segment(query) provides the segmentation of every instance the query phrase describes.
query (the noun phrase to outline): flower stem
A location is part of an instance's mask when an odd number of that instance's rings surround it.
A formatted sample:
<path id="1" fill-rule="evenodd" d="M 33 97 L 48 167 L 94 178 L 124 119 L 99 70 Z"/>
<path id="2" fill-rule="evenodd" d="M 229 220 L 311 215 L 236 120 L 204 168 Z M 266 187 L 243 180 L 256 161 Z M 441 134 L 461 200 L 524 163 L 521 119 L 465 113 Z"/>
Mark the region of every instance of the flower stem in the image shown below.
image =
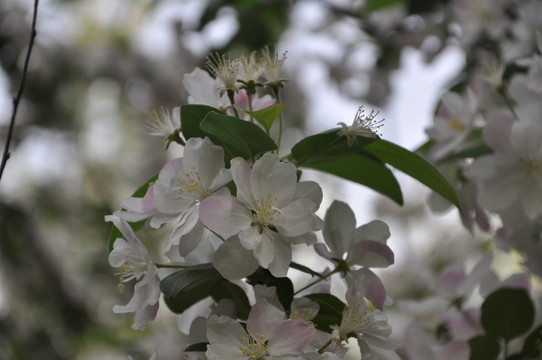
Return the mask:
<path id="1" fill-rule="evenodd" d="M 154 265 L 158 268 L 174 268 L 183 269 L 191 267 L 189 266 L 183 265 L 165 264 L 155 263 Z"/>
<path id="2" fill-rule="evenodd" d="M 227 92 L 226 90 L 229 99 L 232 106 L 233 111 L 236 117 L 239 118 L 239 116 L 236 108 L 235 107 L 234 92 L 235 91 L 231 89 L 227 89 Z"/>
<path id="3" fill-rule="evenodd" d="M 294 296 L 298 294 L 308 288 L 326 279 L 332 275 L 339 272 L 340 270 L 337 268 L 332 271 L 325 275 L 324 275 L 318 279 L 313 282 L 308 284 L 294 293 Z"/>
<path id="4" fill-rule="evenodd" d="M 327 347 L 331 344 L 331 338 L 327 343 L 322 346 L 317 352 L 319 353 L 317 354 L 322 354 Z"/>
<path id="5" fill-rule="evenodd" d="M 504 87 L 501 87 L 498 91 L 504 99 L 506 103 L 506 104 L 512 113 L 514 117 L 518 120 L 520 120 L 515 110 L 512 102 L 505 90 Z"/>

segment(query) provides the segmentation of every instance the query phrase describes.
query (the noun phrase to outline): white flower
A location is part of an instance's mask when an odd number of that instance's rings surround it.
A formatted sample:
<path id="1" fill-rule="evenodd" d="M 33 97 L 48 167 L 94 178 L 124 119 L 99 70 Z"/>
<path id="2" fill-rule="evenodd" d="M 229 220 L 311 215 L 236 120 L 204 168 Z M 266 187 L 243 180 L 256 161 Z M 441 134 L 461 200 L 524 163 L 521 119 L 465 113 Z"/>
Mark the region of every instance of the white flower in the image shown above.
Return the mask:
<path id="1" fill-rule="evenodd" d="M 200 208 L 201 222 L 211 230 L 226 238 L 237 235 L 243 247 L 253 252 L 261 267 L 268 268 L 276 276 L 281 277 L 285 276 L 291 259 L 291 243 L 312 243 L 317 240 L 313 232 L 321 228 L 322 220 L 314 214 L 319 206 L 322 196 L 320 187 L 315 182 L 305 182 L 297 183 L 296 170 L 294 164 L 281 162 L 276 154 L 267 153 L 254 163 L 252 168 L 243 158 L 236 158 L 231 161 L 232 176 L 237 188 L 237 197 L 229 196 L 213 196 L 202 201 Z"/>
<path id="2" fill-rule="evenodd" d="M 300 320 L 286 320 L 284 313 L 264 300 L 253 307 L 248 317 L 246 329 L 231 317 L 212 315 L 207 323 L 207 336 L 209 343 L 206 353 L 208 360 L 257 360 L 270 359 L 281 360 L 292 359 L 303 354 L 304 349 L 310 342 L 316 331 L 313 325 Z"/>
<path id="3" fill-rule="evenodd" d="M 197 67 L 190 73 L 183 76 L 183 85 L 189 94 L 188 99 L 188 103 L 193 104 L 202 104 L 217 108 L 224 111 L 231 106 L 230 102 L 225 94 L 221 94 L 219 89 L 220 85 L 219 81 L 211 77 L 208 72 Z"/>
<path id="4" fill-rule="evenodd" d="M 191 138 L 187 141 L 184 151 L 183 157 L 171 161 L 165 165 L 153 187 L 154 191 L 153 198 L 154 207 L 161 213 L 151 218 L 151 226 L 157 227 L 166 222 L 173 222 L 175 227 L 171 235 L 171 241 L 181 240 L 180 245 L 180 253 L 184 257 L 197 246 L 203 234 L 203 227 L 199 220 L 199 205 L 202 200 L 216 193 L 226 184 L 231 181 L 230 171 L 224 168 L 224 153 L 222 148 L 213 144 L 208 138 Z"/>
<path id="5" fill-rule="evenodd" d="M 267 46 L 262 49 L 263 60 L 262 60 L 263 76 L 265 80 L 265 85 L 275 88 L 283 87 L 283 83 L 287 80 L 281 77 L 281 71 L 285 61 L 286 61 L 286 51 L 280 59 L 276 50 L 272 55 L 270 48 Z"/>
<path id="6" fill-rule="evenodd" d="M 387 267 L 394 263 L 394 254 L 386 243 L 390 235 L 389 228 L 384 222 L 376 220 L 356 228 L 356 221 L 354 213 L 347 204 L 339 201 L 334 201 L 326 213 L 323 230 L 324 240 L 331 252 L 327 249 L 326 245 L 319 243 L 314 245 L 316 252 L 323 257 L 335 263 L 347 278 L 347 282 L 351 282 L 354 277 L 360 277 L 369 289 L 367 295 L 375 307 L 382 308 L 386 299 L 386 291 L 378 276 L 367 268 L 374 267 Z"/>
<path id="7" fill-rule="evenodd" d="M 351 337 L 357 338 L 361 353 L 363 359 L 396 360 L 400 359 L 395 350 L 399 347 L 387 339 L 391 332 L 391 328 L 387 321 L 387 317 L 379 310 L 370 310 L 368 307 L 364 297 L 365 293 L 361 282 L 355 279 L 350 285 L 346 294 L 347 304 L 344 310 L 340 326 L 333 326 L 332 340 L 337 344 Z"/>
<path id="8" fill-rule="evenodd" d="M 134 293 L 129 303 L 124 306 L 117 305 L 112 309 L 116 313 L 127 313 L 134 312 L 135 316 L 132 328 L 138 330 L 144 330 L 147 322 L 155 318 L 158 307 L 158 302 L 160 294 L 158 270 L 151 259 L 147 249 L 137 237 L 129 225 L 116 214 L 105 216 L 105 221 L 111 221 L 120 231 L 125 238 L 117 238 L 114 243 L 114 247 L 109 256 L 109 262 L 111 266 L 119 268 L 120 282 L 119 286 L 122 288 L 126 282 L 135 279 L 137 282 L 134 287 Z"/>
<path id="9" fill-rule="evenodd" d="M 470 133 L 474 121 L 477 113 L 478 102 L 473 92 L 468 88 L 465 98 L 454 92 L 447 92 L 442 97 L 442 101 L 432 127 L 426 129 L 427 135 L 436 142 L 431 151 L 431 155 L 435 160 L 439 160 L 457 149 Z"/>
<path id="10" fill-rule="evenodd" d="M 484 130 L 484 139 L 496 152 L 476 159 L 466 171 L 466 175 L 470 177 L 479 187 L 478 199 L 480 204 L 488 210 L 500 212 L 512 207 L 517 201 L 521 204 L 524 212 L 531 220 L 542 214 L 542 125 L 534 110 L 540 110 L 540 106 L 526 106 L 520 114 L 525 116 L 522 120 L 516 121 L 508 115 L 498 114 L 488 119 L 488 124 Z"/>
<path id="11" fill-rule="evenodd" d="M 170 114 L 170 112 L 167 109 L 161 108 L 157 111 L 148 111 L 148 118 L 146 122 L 146 128 L 149 132 L 150 135 L 161 136 L 166 138 L 175 133 L 180 127 L 180 107 L 175 107 Z"/>
<path id="12" fill-rule="evenodd" d="M 348 142 L 348 146 L 351 146 L 355 143 L 357 143 L 357 136 L 369 137 L 370 138 L 375 138 L 379 135 L 377 130 L 384 125 L 382 123 L 384 119 L 379 120 L 375 120 L 376 116 L 380 113 L 373 110 L 372 109 L 370 115 L 365 115 L 365 111 L 361 105 L 356 114 L 353 122 L 351 126 L 347 126 L 344 122 L 337 123 L 343 127 L 337 134 L 339 136 L 345 136 Z"/>
<path id="13" fill-rule="evenodd" d="M 217 53 L 212 54 L 207 58 L 206 65 L 210 72 L 215 75 L 215 78 L 221 80 L 222 84 L 220 92 L 220 95 L 223 95 L 227 90 L 233 91 L 237 91 L 237 75 L 239 71 L 241 64 L 240 59 L 231 59 L 231 54 L 222 54 L 222 57 Z"/>

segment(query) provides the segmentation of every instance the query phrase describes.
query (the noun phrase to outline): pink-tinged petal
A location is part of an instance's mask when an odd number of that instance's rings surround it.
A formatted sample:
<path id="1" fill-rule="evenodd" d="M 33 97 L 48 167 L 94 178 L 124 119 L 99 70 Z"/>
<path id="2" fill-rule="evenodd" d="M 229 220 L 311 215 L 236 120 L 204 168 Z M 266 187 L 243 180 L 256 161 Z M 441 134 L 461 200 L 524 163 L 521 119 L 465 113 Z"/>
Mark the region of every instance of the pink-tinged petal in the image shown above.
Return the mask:
<path id="1" fill-rule="evenodd" d="M 176 242 L 180 237 L 185 235 L 192 231 L 196 225 L 199 221 L 199 210 L 196 206 L 192 206 L 185 211 L 178 219 L 177 224 L 172 233 L 169 240 Z"/>
<path id="2" fill-rule="evenodd" d="M 443 345 L 439 352 L 438 359 L 441 360 L 470 360 L 470 348 L 468 342 L 459 340 L 455 340 L 450 342 L 445 345 Z"/>
<path id="3" fill-rule="evenodd" d="M 198 172 L 198 176 L 204 187 L 208 189 L 214 179 L 224 167 L 224 151 L 222 147 L 213 144 L 209 138 L 205 137 L 206 138 L 191 138 L 187 140 L 183 156 L 184 161 L 183 168 L 185 172 Z"/>
<path id="4" fill-rule="evenodd" d="M 271 96 L 267 94 L 261 97 L 258 97 L 256 93 L 253 97 L 253 108 L 254 110 L 258 110 L 263 109 L 275 104 L 276 100 Z"/>
<path id="5" fill-rule="evenodd" d="M 331 261 L 331 259 L 335 258 L 335 256 L 330 252 L 329 251 L 326 245 L 322 243 L 318 243 L 313 245 L 314 246 L 314 250 L 321 256 Z"/>
<path id="6" fill-rule="evenodd" d="M 190 73 L 183 76 L 183 85 L 189 94 L 188 102 L 192 104 L 203 104 L 215 107 L 220 108 L 222 103 L 219 93 L 215 90 L 216 84 L 215 80 L 210 76 L 208 72 L 197 67 Z"/>
<path id="7" fill-rule="evenodd" d="M 359 279 L 360 292 L 362 289 L 364 292 L 364 296 L 369 299 L 375 308 L 382 310 L 387 297 L 387 293 L 383 284 L 379 277 L 373 272 L 367 268 L 363 268 L 349 274 L 347 279 Z M 355 281 L 350 281 L 350 286 L 353 286 Z M 348 301 L 352 301 L 347 297 Z"/>
<path id="8" fill-rule="evenodd" d="M 247 322 L 247 329 L 249 333 L 260 334 L 264 335 L 264 338 L 269 340 L 273 335 L 274 330 L 286 321 L 284 312 L 273 306 L 264 299 L 260 302 L 256 303 L 251 310 Z"/>
<path id="9" fill-rule="evenodd" d="M 279 238 L 276 238 L 273 243 L 274 247 L 274 255 L 273 260 L 269 264 L 268 268 L 272 275 L 276 277 L 286 277 L 292 257 L 291 245 L 284 241 Z"/>
<path id="10" fill-rule="evenodd" d="M 518 273 L 512 275 L 504 281 L 503 280 L 502 286 L 504 287 L 515 288 L 520 288 L 525 290 L 528 292 L 532 291 L 531 290 L 530 279 L 531 279 L 530 275 L 526 273 Z"/>
<path id="11" fill-rule="evenodd" d="M 241 243 L 245 248 L 249 250 L 253 250 L 258 247 L 262 240 L 263 240 L 264 234 L 263 232 L 261 233 L 258 227 L 252 226 L 243 229 L 239 232 L 238 236 Z"/>
<path id="12" fill-rule="evenodd" d="M 250 182 L 251 167 L 243 158 L 238 157 L 231 160 L 231 173 L 233 180 L 236 185 L 237 191 L 237 197 L 241 203 L 247 206 L 252 206 L 253 198 Z"/>
<path id="13" fill-rule="evenodd" d="M 300 320 L 289 320 L 276 328 L 268 342 L 268 347 L 270 354 L 275 356 L 288 355 L 293 355 L 302 354 L 305 347 L 309 344 L 316 333 L 314 326 Z"/>
<path id="14" fill-rule="evenodd" d="M 190 253 L 199 245 L 203 236 L 204 228 L 203 224 L 199 220 L 190 231 L 186 234 L 180 237 L 179 248 L 179 253 L 182 257 L 186 257 Z"/>
<path id="15" fill-rule="evenodd" d="M 159 304 L 157 303 L 153 305 L 149 305 L 137 310 L 134 315 L 134 321 L 132 327 L 132 329 L 141 331 L 145 330 L 147 323 L 155 319 L 158 311 Z"/>
<path id="16" fill-rule="evenodd" d="M 510 140 L 513 147 L 519 154 L 529 156 L 536 156 L 540 154 L 540 145 L 542 142 L 542 126 L 534 121 L 524 120 L 526 121 L 517 121 L 513 124 L 510 136 Z"/>
<path id="17" fill-rule="evenodd" d="M 229 169 L 221 169 L 212 182 L 209 186 L 209 191 L 211 192 L 215 192 L 217 191 L 228 183 L 233 180 L 232 179 L 231 170 Z M 229 194 L 229 189 L 228 192 Z"/>
<path id="18" fill-rule="evenodd" d="M 504 113 L 496 113 L 488 118 L 487 124 L 483 131 L 483 137 L 486 143 L 493 149 L 500 152 L 510 152 L 510 137 L 512 126 L 516 120 L 509 115 Z"/>
<path id="19" fill-rule="evenodd" d="M 462 284 L 458 288 L 456 291 L 463 295 L 470 295 L 474 289 L 476 287 L 487 280 L 488 276 L 492 276 L 491 265 L 493 260 L 493 256 L 490 252 L 480 259 L 478 263 L 474 267 L 467 276 Z"/>
<path id="20" fill-rule="evenodd" d="M 268 268 L 270 263 L 275 257 L 275 247 L 273 243 L 278 241 L 282 241 L 274 234 L 269 230 L 265 229 L 261 235 L 261 240 L 254 249 L 254 254 L 261 267 Z"/>
<path id="21" fill-rule="evenodd" d="M 383 243 L 386 243 L 387 239 L 390 237 L 390 233 L 388 225 L 382 221 L 378 220 L 374 220 L 369 223 L 363 225 L 356 229 L 354 234 L 355 242 L 363 240 L 371 240 Z"/>
<path id="22" fill-rule="evenodd" d="M 210 343 L 207 348 L 206 355 L 209 360 L 217 359 L 218 360 L 239 360 L 242 355 L 241 348 L 243 345 L 242 338 L 247 336 L 246 332 L 240 324 L 232 318 L 225 316 L 220 316 L 212 315 L 207 322 L 207 337 Z"/>
<path id="23" fill-rule="evenodd" d="M 365 240 L 355 243 L 351 248 L 347 257 L 347 262 L 352 265 L 359 265 L 368 267 L 386 268 L 394 263 L 394 252 L 384 243 L 371 240 Z"/>
<path id="24" fill-rule="evenodd" d="M 313 181 L 302 181 L 297 184 L 294 196 L 294 199 L 308 199 L 314 202 L 316 206 L 315 208 L 317 211 L 319 207 L 323 198 L 323 194 L 322 189 L 319 184 Z"/>
<path id="25" fill-rule="evenodd" d="M 465 270 L 464 272 L 463 266 L 459 265 L 452 265 L 445 269 L 440 277 L 438 281 L 439 287 L 443 290 L 450 293 L 455 293 L 455 290 L 465 281 L 466 277 Z"/>
<path id="26" fill-rule="evenodd" d="M 201 202 L 199 214 L 202 223 L 211 230 L 224 237 L 228 237 L 239 233 L 240 229 L 251 225 L 251 218 L 250 211 L 239 203 L 235 197 L 228 195 L 225 196 L 212 196 L 205 199 Z"/>
<path id="27" fill-rule="evenodd" d="M 121 233 L 127 241 L 137 245 L 137 246 L 144 247 L 141 241 L 138 239 L 133 230 L 127 222 L 123 220 L 118 216 L 118 211 L 112 215 L 105 216 L 105 222 L 112 222 L 117 228 Z"/>
<path id="28" fill-rule="evenodd" d="M 287 205 L 293 198 L 295 192 L 297 181 L 296 168 L 293 164 L 281 162 L 276 154 L 267 153 L 254 163 L 251 175 L 251 190 L 253 195 L 256 200 L 267 199 L 270 193 L 276 200 L 276 207 L 281 208 Z"/>
<path id="29" fill-rule="evenodd" d="M 455 308 L 452 308 L 444 315 L 443 320 L 454 339 L 466 341 L 475 336 L 481 334 L 483 330 L 480 324 L 480 310 L 473 308 L 460 311 Z"/>
<path id="30" fill-rule="evenodd" d="M 280 234 L 291 237 L 301 235 L 308 232 L 320 230 L 323 225 L 323 221 L 313 213 L 315 212 L 314 204 L 311 200 L 305 199 L 299 199 L 289 203 L 286 207 L 282 208 L 280 213 L 272 224 L 274 225 Z"/>
<path id="31" fill-rule="evenodd" d="M 232 237 L 220 246 L 216 251 L 213 258 L 213 265 L 223 277 L 229 280 L 236 280 L 241 279 L 255 272 L 259 265 L 252 252 L 244 248 L 237 237 Z"/>
<path id="32" fill-rule="evenodd" d="M 324 224 L 322 233 L 325 241 L 336 258 L 342 259 L 343 255 L 348 251 L 352 242 L 356 223 L 355 215 L 349 206 L 345 203 L 338 201 L 334 201 L 329 208 L 325 216 Z"/>

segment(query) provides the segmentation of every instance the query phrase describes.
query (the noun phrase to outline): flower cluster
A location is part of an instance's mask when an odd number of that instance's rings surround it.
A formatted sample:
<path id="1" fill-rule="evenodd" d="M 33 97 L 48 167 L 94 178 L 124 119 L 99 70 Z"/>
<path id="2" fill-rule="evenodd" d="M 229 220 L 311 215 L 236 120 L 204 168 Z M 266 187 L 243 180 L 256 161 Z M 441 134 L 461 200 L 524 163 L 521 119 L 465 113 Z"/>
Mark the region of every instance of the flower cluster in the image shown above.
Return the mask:
<path id="1" fill-rule="evenodd" d="M 120 268 L 121 285 L 135 281 L 133 296 L 127 306 L 115 306 L 114 312 L 135 312 L 134 329 L 143 330 L 149 321 L 155 319 L 161 292 L 169 309 L 179 314 L 190 343 L 181 356 L 202 359 L 340 359 L 346 354 L 348 338 L 356 338 L 364 358 L 398 359 L 397 345 L 389 339 L 391 328 L 382 312 L 387 296 L 383 283 L 370 268 L 390 266 L 394 261 L 394 254 L 385 242 L 390 234 L 386 224 L 377 220 L 356 229 L 354 213 L 346 203 L 333 202 L 323 221 L 317 214 L 324 194 L 318 183 L 300 179 L 297 159 L 279 158 L 277 141 L 270 138 L 269 131 L 282 108 L 277 106 L 279 91 L 285 81 L 280 72 L 284 59 L 265 48 L 259 61 L 254 53 L 234 60 L 228 55 L 211 55 L 207 65 L 215 79 L 199 68 L 184 77 L 184 85 L 189 94 L 189 104 L 173 110 L 173 117 L 165 110 L 153 115 L 148 125 L 151 132 L 183 145 L 183 155 L 166 163 L 159 173 L 130 198 L 120 201 L 121 210 L 107 217 L 118 231 L 112 233 L 111 265 Z M 346 143 L 345 151 L 350 151 L 350 143 L 369 133 L 374 116 L 366 118 L 358 111 L 351 132 L 345 124 L 343 130 L 335 129 L 331 144 Z M 322 274 L 292 261 L 293 246 L 314 246 L 316 252 L 335 266 Z M 142 242 L 134 233 L 140 229 L 155 230 L 169 228 L 169 235 L 160 247 Z M 348 289 L 346 305 L 328 290 L 332 275 L 340 274 Z M 290 269 L 298 269 L 316 278 L 295 292 L 288 276 Z M 157 258 L 169 258 L 169 263 L 155 263 L 149 253 L 162 252 Z M 239 130 L 232 141 L 221 125 Z M 207 315 L 190 318 L 185 313 L 190 307 L 199 308 L 195 313 Z M 344 311 L 321 307 L 330 301 L 339 305 Z M 272 94 L 259 94 L 258 88 L 268 87 Z M 318 242 L 317 233 L 323 229 L 323 242 Z M 239 109 L 246 111 L 240 118 Z M 211 295 L 213 302 L 205 301 Z M 148 252 L 146 245 L 154 247 Z M 194 133 L 194 123 L 199 129 Z"/>

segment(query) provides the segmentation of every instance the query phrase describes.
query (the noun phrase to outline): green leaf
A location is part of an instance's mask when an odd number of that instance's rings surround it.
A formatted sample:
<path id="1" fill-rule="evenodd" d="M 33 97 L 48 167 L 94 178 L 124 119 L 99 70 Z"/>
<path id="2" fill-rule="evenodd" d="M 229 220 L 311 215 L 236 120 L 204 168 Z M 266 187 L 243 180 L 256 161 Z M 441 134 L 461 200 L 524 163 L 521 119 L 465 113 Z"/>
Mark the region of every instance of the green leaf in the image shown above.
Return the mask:
<path id="1" fill-rule="evenodd" d="M 323 331 L 330 333 L 332 332 L 331 325 L 341 325 L 342 315 L 345 305 L 343 302 L 333 295 L 329 294 L 311 294 L 304 297 L 318 303 L 320 307 L 318 314 L 312 321 L 317 329 Z"/>
<path id="2" fill-rule="evenodd" d="M 251 159 L 258 154 L 270 151 L 275 150 L 277 147 L 273 140 L 261 129 L 255 124 L 230 116 L 213 112 L 209 112 L 199 126 L 205 133 L 211 135 L 219 141 L 219 145 L 223 147 L 225 151 L 231 158 L 240 156 L 246 159 Z"/>
<path id="3" fill-rule="evenodd" d="M 268 287 L 275 287 L 280 302 L 286 312 L 290 310 L 291 303 L 294 297 L 294 289 L 293 285 L 291 281 L 288 277 L 281 278 L 277 278 L 272 275 L 268 270 L 261 267 L 251 275 L 247 277 L 247 280 L 250 285 L 262 284 Z"/>
<path id="4" fill-rule="evenodd" d="M 416 154 L 397 145 L 381 139 L 377 139 L 364 147 L 363 150 L 373 155 L 382 161 L 401 171 L 417 180 L 439 194 L 457 207 L 461 212 L 461 208 L 456 194 L 453 188 L 443 176 L 428 162 Z"/>
<path id="5" fill-rule="evenodd" d="M 508 341 L 519 336 L 528 331 L 534 321 L 535 309 L 529 295 L 524 289 L 512 288 L 500 288 L 489 295 L 481 306 L 481 323 L 487 334 L 490 335 L 500 337 Z"/>
<path id="6" fill-rule="evenodd" d="M 542 346 L 542 325 L 540 325 L 529 334 L 526 339 L 521 352 L 526 358 L 533 358 L 541 354 Z"/>
<path id="7" fill-rule="evenodd" d="M 381 9 L 385 7 L 388 7 L 404 3 L 406 1 L 404 0 L 366 0 L 364 5 L 363 8 L 364 12 L 369 12 Z"/>
<path id="8" fill-rule="evenodd" d="M 472 338 L 468 341 L 470 349 L 470 355 L 469 360 L 497 360 L 500 353 L 500 346 L 498 341 L 494 338 L 487 336 L 482 335 Z"/>
<path id="9" fill-rule="evenodd" d="M 213 112 L 220 113 L 220 110 L 206 105 L 196 104 L 187 104 L 180 107 L 180 111 L 181 125 L 182 133 L 186 140 L 193 137 L 198 137 L 203 138 L 208 135 L 200 128 L 200 124 L 208 113 Z"/>
<path id="10" fill-rule="evenodd" d="M 223 279 L 214 284 L 210 294 L 215 301 L 218 302 L 222 299 L 230 299 L 236 304 L 237 308 L 237 317 L 242 320 L 247 320 L 251 307 L 245 291 L 241 288 L 225 279 Z"/>
<path id="11" fill-rule="evenodd" d="M 160 283 L 160 288 L 164 296 L 165 302 L 171 311 L 180 314 L 197 302 L 209 296 L 213 288 L 217 282 L 223 279 L 218 272 L 211 264 L 203 264 L 178 271 L 164 278 Z"/>
<path id="12" fill-rule="evenodd" d="M 400 205 L 404 204 L 400 186 L 392 172 L 385 164 L 371 155 L 354 154 L 348 156 L 339 158 L 325 162 L 311 162 L 304 165 L 304 167 L 315 169 L 364 185 L 390 198 Z"/>
<path id="13" fill-rule="evenodd" d="M 134 192 L 131 197 L 139 198 L 143 198 L 147 192 L 149 187 L 155 182 L 158 177 L 158 174 L 156 174 L 147 181 Z M 109 251 L 113 251 L 113 244 L 117 238 L 123 238 L 122 234 L 116 226 L 112 225 L 109 237 Z M 131 222 L 129 223 L 134 231 L 134 232 L 142 228 L 147 220 L 142 220 L 137 222 Z"/>
<path id="14" fill-rule="evenodd" d="M 187 348 L 183 351 L 186 352 L 205 352 L 207 349 L 207 345 L 210 343 L 206 343 L 202 342 L 203 343 L 198 343 L 192 344 L 186 347 Z"/>
<path id="15" fill-rule="evenodd" d="M 348 146 L 346 138 L 337 136 L 337 132 L 341 129 L 336 128 L 325 132 L 310 136 L 300 141 L 294 145 L 291 151 L 291 156 L 297 166 L 303 166 L 314 162 L 331 161 L 351 154 L 362 149 L 376 139 L 373 138 L 357 137 L 357 142 L 351 147 Z"/>
<path id="16" fill-rule="evenodd" d="M 269 132 L 275 120 L 282 114 L 284 107 L 284 103 L 277 103 L 275 104 L 263 109 L 255 111 L 250 111 L 246 109 L 241 108 L 241 110 L 251 115 Z"/>

